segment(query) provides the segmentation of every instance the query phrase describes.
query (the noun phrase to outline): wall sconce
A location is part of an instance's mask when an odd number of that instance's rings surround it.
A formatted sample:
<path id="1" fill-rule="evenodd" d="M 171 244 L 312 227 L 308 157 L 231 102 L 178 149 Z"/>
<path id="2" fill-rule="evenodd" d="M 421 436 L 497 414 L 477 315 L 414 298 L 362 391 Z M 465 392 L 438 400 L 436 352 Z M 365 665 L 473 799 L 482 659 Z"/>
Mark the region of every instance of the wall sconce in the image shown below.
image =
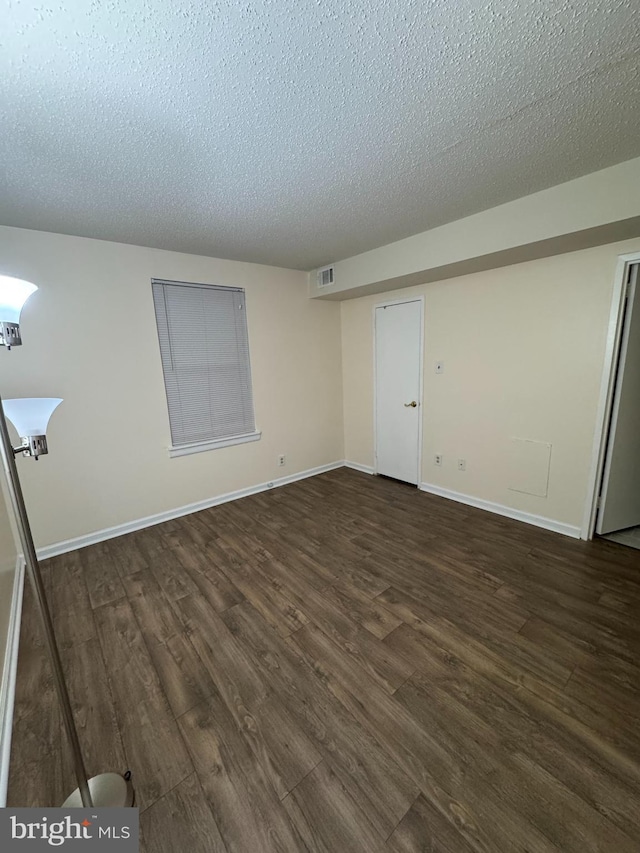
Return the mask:
<path id="1" fill-rule="evenodd" d="M 84 762 L 55 634 L 37 557 L 14 455 L 22 453 L 37 460 L 39 456 L 48 453 L 46 431 L 50 417 L 62 400 L 58 398 L 14 399 L 3 401 L 0 396 L 0 453 L 7 480 L 8 490 L 22 545 L 26 571 L 31 583 L 44 634 L 45 643 L 53 669 L 54 679 L 66 732 L 73 755 L 74 767 L 78 788 L 63 802 L 63 807 L 132 807 L 134 802 L 134 792 L 130 782 L 130 774 L 104 773 L 89 779 Z M 9 349 L 22 344 L 19 322 L 22 306 L 37 287 L 29 282 L 14 278 L 0 275 L 0 343 Z M 22 440 L 22 444 L 14 449 L 11 443 L 6 418 L 11 420 Z"/>

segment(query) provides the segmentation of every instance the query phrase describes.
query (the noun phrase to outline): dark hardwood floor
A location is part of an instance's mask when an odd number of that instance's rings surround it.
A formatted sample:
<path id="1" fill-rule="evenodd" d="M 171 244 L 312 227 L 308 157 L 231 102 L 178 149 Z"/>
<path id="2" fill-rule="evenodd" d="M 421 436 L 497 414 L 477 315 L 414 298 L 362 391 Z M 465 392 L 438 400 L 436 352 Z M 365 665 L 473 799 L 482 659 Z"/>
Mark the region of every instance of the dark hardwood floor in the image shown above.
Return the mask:
<path id="1" fill-rule="evenodd" d="M 581 542 L 431 496 L 394 482 L 341 469 L 55 558 L 43 565 L 89 772 L 132 769 L 141 813 L 143 848 L 149 853 L 281 853 L 285 851 L 436 853 L 640 852 L 640 552 L 607 541 Z M 31 599 L 27 595 L 22 629 L 9 796 L 10 805 L 57 805 L 75 785 Z"/>

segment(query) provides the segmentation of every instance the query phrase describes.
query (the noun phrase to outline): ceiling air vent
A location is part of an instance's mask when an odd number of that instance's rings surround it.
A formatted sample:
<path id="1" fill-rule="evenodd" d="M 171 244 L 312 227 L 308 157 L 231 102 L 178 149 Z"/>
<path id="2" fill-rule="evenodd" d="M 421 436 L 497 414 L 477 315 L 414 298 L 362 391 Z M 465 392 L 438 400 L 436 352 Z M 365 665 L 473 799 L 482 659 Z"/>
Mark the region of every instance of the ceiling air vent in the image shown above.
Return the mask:
<path id="1" fill-rule="evenodd" d="M 322 268 L 317 271 L 317 288 L 323 288 L 333 285 L 335 280 L 334 275 L 334 266 L 331 265 L 326 267 Z"/>

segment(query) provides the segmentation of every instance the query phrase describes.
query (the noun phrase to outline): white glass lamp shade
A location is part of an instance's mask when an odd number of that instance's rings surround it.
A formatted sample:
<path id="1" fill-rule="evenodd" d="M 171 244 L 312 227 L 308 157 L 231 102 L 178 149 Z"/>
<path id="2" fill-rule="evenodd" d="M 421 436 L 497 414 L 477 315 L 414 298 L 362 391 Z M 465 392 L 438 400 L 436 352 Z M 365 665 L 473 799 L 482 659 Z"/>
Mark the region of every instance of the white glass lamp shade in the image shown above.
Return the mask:
<path id="1" fill-rule="evenodd" d="M 5 415 L 12 423 L 20 437 L 42 436 L 46 435 L 48 423 L 53 412 L 62 401 L 62 398 L 23 398 L 21 399 L 8 399 L 3 401 L 3 407 Z"/>
<path id="2" fill-rule="evenodd" d="M 37 290 L 37 286 L 27 281 L 3 275 L 0 275 L 0 322 L 8 323 L 19 324 L 20 313 L 23 306 L 30 295 Z"/>

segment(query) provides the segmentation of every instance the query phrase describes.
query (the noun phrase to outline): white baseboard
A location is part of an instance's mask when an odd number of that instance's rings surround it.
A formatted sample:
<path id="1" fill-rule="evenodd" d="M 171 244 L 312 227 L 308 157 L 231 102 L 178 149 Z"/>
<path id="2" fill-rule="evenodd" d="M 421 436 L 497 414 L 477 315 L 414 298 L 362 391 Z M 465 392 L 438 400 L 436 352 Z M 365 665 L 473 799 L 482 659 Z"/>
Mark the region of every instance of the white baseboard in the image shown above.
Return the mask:
<path id="1" fill-rule="evenodd" d="M 345 460 L 343 466 L 364 473 L 373 475 L 375 472 L 374 466 L 369 466 Z"/>
<path id="2" fill-rule="evenodd" d="M 0 808 L 4 808 L 6 804 L 10 758 L 12 729 L 17 669 L 23 593 L 24 586 L 25 566 L 23 556 L 18 556 L 16 564 L 6 648 L 0 685 Z"/>
<path id="3" fill-rule="evenodd" d="M 374 467 L 344 460 L 309 469 L 271 481 L 224 494 L 111 527 L 96 531 L 86 535 L 63 541 L 38 549 L 37 554 L 39 559 L 46 559 L 94 544 L 221 504 L 235 500 L 342 467 L 346 467 L 363 473 L 374 474 Z M 420 489 L 430 493 L 576 538 L 580 538 L 580 528 L 565 524 L 554 520 L 523 512 L 495 503 L 459 493 L 426 483 L 420 483 Z"/>
<path id="4" fill-rule="evenodd" d="M 447 489 L 431 484 L 422 482 L 420 486 L 420 490 L 461 503 L 494 513 L 503 516 L 575 538 L 580 538 L 581 528 L 541 516 L 521 511 L 496 503 Z"/>
<path id="5" fill-rule="evenodd" d="M 89 534 L 49 545 L 37 550 L 38 559 L 46 559 L 148 527 L 221 504 L 235 500 L 342 467 L 346 464 L 341 460 L 335 462 L 309 469 L 264 483 L 231 492 L 149 516 L 93 532 Z"/>

